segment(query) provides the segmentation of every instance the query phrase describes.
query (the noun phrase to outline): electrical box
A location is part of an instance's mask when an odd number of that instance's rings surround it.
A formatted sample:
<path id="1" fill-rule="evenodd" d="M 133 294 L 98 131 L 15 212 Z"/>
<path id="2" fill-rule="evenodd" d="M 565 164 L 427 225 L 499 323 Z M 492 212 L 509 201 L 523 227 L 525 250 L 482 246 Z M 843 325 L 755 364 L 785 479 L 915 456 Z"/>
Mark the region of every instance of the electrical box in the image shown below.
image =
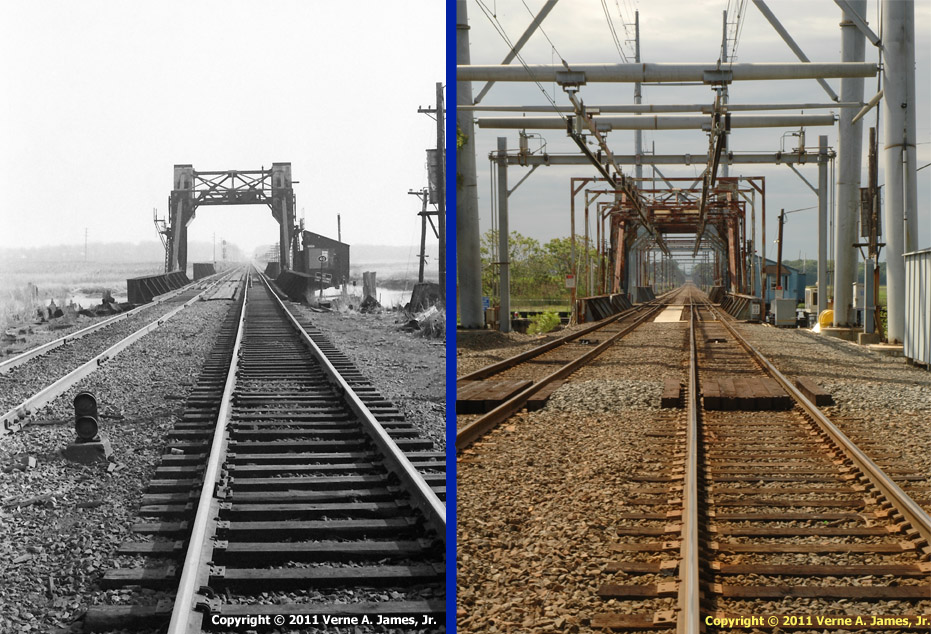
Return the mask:
<path id="1" fill-rule="evenodd" d="M 774 316 L 774 325 L 778 327 L 781 326 L 788 326 L 795 327 L 797 323 L 796 309 L 797 301 L 791 297 L 787 299 L 773 299 L 772 305 Z"/>
<path id="2" fill-rule="evenodd" d="M 852 291 L 853 303 L 853 308 L 858 310 L 862 310 L 865 306 L 864 299 L 864 287 L 863 283 L 854 283 Z"/>
<path id="3" fill-rule="evenodd" d="M 808 313 L 816 313 L 818 308 L 817 286 L 808 286 L 805 290 L 805 311 Z"/>

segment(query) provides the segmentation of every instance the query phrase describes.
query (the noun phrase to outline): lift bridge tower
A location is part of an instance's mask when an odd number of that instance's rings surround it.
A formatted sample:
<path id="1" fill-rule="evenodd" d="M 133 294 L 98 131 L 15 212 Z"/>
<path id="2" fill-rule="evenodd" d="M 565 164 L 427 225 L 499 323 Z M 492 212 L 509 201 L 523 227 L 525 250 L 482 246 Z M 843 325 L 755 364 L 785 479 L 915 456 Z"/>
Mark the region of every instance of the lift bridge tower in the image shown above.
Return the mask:
<path id="1" fill-rule="evenodd" d="M 173 188 L 170 195 L 167 218 L 163 220 L 156 218 L 155 223 L 166 249 L 165 268 L 166 272 L 187 270 L 187 228 L 194 219 L 198 207 L 205 205 L 247 205 L 266 204 L 280 227 L 279 238 L 279 263 L 282 270 L 291 268 L 292 256 L 289 250 L 296 249 L 295 210 L 296 199 L 294 194 L 290 162 L 272 163 L 270 170 L 263 168 L 259 170 L 195 171 L 191 164 L 174 165 Z"/>

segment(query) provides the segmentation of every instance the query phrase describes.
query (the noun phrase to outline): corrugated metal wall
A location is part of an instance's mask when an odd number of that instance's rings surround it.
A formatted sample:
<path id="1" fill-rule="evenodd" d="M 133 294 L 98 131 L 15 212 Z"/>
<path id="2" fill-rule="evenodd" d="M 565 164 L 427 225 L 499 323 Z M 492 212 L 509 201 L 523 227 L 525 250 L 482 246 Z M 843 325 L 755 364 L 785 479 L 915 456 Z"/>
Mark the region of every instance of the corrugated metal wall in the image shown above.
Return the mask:
<path id="1" fill-rule="evenodd" d="M 931 249 L 904 254 L 906 283 L 905 310 L 904 355 L 913 361 L 931 365 Z"/>

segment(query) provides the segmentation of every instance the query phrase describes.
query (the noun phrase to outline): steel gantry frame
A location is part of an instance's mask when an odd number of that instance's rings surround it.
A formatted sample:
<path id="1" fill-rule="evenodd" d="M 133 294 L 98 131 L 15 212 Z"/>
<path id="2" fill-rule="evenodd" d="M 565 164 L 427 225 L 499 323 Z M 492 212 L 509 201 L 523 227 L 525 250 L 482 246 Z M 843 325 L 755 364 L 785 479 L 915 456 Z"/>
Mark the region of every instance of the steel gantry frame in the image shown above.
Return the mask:
<path id="1" fill-rule="evenodd" d="M 291 175 L 291 164 L 286 162 L 275 162 L 270 169 L 251 170 L 195 171 L 191 164 L 178 164 L 174 166 L 173 188 L 170 195 L 168 205 L 167 224 L 158 230 L 164 235 L 166 250 L 165 272 L 180 270 L 185 272 L 187 265 L 187 228 L 194 219 L 198 207 L 216 205 L 246 205 L 265 204 L 270 208 L 273 216 L 280 226 L 279 237 L 279 264 L 282 270 L 290 268 L 291 250 L 296 250 L 295 208 L 296 202 Z"/>
<path id="2" fill-rule="evenodd" d="M 834 0 L 842 17 L 842 62 L 811 63 L 763 0 L 753 2 L 801 62 L 784 64 L 731 63 L 724 55 L 718 63 L 658 64 L 569 64 L 509 64 L 516 56 L 516 48 L 502 66 L 474 66 L 468 60 L 468 24 L 464 0 L 458 2 L 458 19 L 460 62 L 457 71 L 458 85 L 471 91 L 470 81 L 487 81 L 482 97 L 495 81 L 554 82 L 569 90 L 570 106 L 479 105 L 468 98 L 459 100 L 461 118 L 468 121 L 468 149 L 474 148 L 471 111 L 566 114 L 556 117 L 482 117 L 477 120 L 481 128 L 565 128 L 577 145 L 583 133 L 594 135 L 600 150 L 597 157 L 590 151 L 561 159 L 548 154 L 501 158 L 500 163 L 536 166 L 557 164 L 594 165 L 603 176 L 636 185 L 612 169 L 627 163 L 637 166 L 682 163 L 678 157 L 650 157 L 637 150 L 631 157 L 610 153 L 606 162 L 606 132 L 613 129 L 682 129 L 694 126 L 686 117 L 611 117 L 609 113 L 699 113 L 726 116 L 740 111 L 836 108 L 840 113 L 840 140 L 838 144 L 837 197 L 833 210 L 827 209 L 826 166 L 835 156 L 823 143 L 797 160 L 784 160 L 784 154 L 734 156 L 722 141 L 719 154 L 712 136 L 708 156 L 686 156 L 685 164 L 704 163 L 707 167 L 703 178 L 713 187 L 716 156 L 726 176 L 728 165 L 741 163 L 784 163 L 795 171 L 795 166 L 813 162 L 820 167 L 817 188 L 799 173 L 800 178 L 818 195 L 818 295 L 819 313 L 829 302 L 826 265 L 828 212 L 833 214 L 835 326 L 849 321 L 850 271 L 856 267 L 856 225 L 859 177 L 860 118 L 882 101 L 883 124 L 883 152 L 889 201 L 885 208 L 889 269 L 889 341 L 899 340 L 902 310 L 901 253 L 914 248 L 917 211 L 916 189 L 914 59 L 914 0 L 880 0 L 883 23 L 878 35 L 868 26 L 862 0 Z M 592 82 L 669 83 L 682 82 L 724 87 L 737 80 L 815 79 L 833 103 L 766 104 L 726 104 L 720 108 L 706 104 L 612 104 L 586 107 L 578 97 L 578 88 Z M 881 68 L 883 80 L 874 97 L 864 104 L 863 78 L 876 77 Z M 882 64 L 864 61 L 863 40 L 879 48 Z M 521 38 L 524 42 L 554 4 L 550 1 Z M 755 125 L 774 125 L 782 115 L 750 115 L 759 118 Z M 460 254 L 479 248 L 477 238 L 474 247 L 460 241 Z M 839 78 L 842 83 L 837 93 L 824 79 Z M 706 118 L 699 128 L 710 131 L 716 124 Z M 800 125 L 818 125 L 822 122 L 811 119 Z M 459 278 L 477 277 L 478 269 Z M 735 128 L 739 115 L 732 116 L 730 122 Z M 475 200 L 461 207 L 468 210 Z"/>

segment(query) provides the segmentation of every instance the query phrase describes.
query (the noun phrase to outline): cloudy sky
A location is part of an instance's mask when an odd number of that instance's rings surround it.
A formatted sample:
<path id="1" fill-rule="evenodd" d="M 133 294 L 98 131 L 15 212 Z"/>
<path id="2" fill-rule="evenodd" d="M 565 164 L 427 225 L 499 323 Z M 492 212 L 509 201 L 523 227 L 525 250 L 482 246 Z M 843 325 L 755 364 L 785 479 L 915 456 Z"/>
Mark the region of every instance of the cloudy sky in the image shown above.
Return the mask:
<path id="1" fill-rule="evenodd" d="M 406 192 L 426 186 L 425 148 L 436 146 L 435 122 L 416 109 L 435 105 L 435 83 L 445 80 L 445 3 L 428 0 L 321 2 L 282 0 L 270 3 L 209 0 L 199 2 L 86 0 L 79 3 L 60 1 L 5 3 L 0 29 L 0 67 L 4 94 L 0 106 L 0 176 L 5 195 L 0 207 L 0 247 L 81 243 L 86 227 L 91 241 L 158 239 L 152 221 L 153 207 L 163 216 L 172 184 L 172 165 L 190 162 L 196 170 L 260 169 L 277 161 L 291 162 L 299 215 L 303 211 L 309 229 L 336 237 L 336 213 L 342 213 L 343 239 L 350 243 L 405 245 L 419 242 L 419 201 Z M 278 227 L 266 206 L 202 207 L 189 229 L 189 240 L 227 239 L 245 248 L 277 241 Z"/>
<path id="2" fill-rule="evenodd" d="M 713 62 L 718 59 L 722 36 L 722 12 L 731 4 L 731 22 L 739 1 L 715 0 L 605 0 L 624 52 L 633 60 L 631 38 L 634 9 L 640 12 L 641 58 L 644 62 Z M 528 64 L 572 63 L 621 63 L 600 1 L 563 1 L 558 3 L 543 23 L 544 34 L 538 31 L 521 52 Z M 569 234 L 569 179 L 573 176 L 596 176 L 595 170 L 583 167 L 540 167 L 510 198 L 510 229 L 541 240 Z M 544 0 L 472 0 L 468 1 L 472 64 L 500 64 L 509 49 L 496 27 L 515 42 L 532 19 Z M 812 61 L 841 61 L 840 9 L 830 0 L 781 0 L 767 3 Z M 779 209 L 794 210 L 817 205 L 816 196 L 787 166 L 731 166 L 731 175 L 766 176 L 768 256 L 772 252 Z M 916 77 L 918 97 L 917 135 L 919 167 L 931 162 L 931 118 L 927 115 L 931 101 L 931 3 L 920 1 L 916 3 Z M 746 2 L 736 54 L 736 62 L 797 62 L 796 58 L 752 2 Z M 828 103 L 830 98 L 814 80 L 733 83 L 730 90 L 730 103 Z M 489 153 L 495 149 L 497 136 L 507 136 L 509 148 L 517 148 L 517 130 L 476 129 L 480 212 L 483 232 L 490 226 Z M 784 258 L 817 257 L 817 210 L 813 209 L 788 216 Z M 664 154 L 704 154 L 708 148 L 707 136 L 699 131 L 644 131 L 644 150 Z M 735 130 L 729 142 L 732 151 L 773 152 L 798 146 L 795 138 L 782 139 L 785 129 L 771 128 L 756 130 Z M 710 87 L 643 86 L 643 104 L 711 104 L 714 98 Z M 484 105 L 547 105 L 547 100 L 535 83 L 497 83 L 482 101 Z M 588 84 L 579 93 L 587 105 L 633 103 L 633 84 Z M 931 248 L 931 226 L 928 201 L 931 197 L 931 167 L 919 172 L 919 248 Z M 577 152 L 576 146 L 559 130 L 543 130 L 548 153 Z M 633 131 L 609 132 L 609 146 L 618 154 L 633 154 Z M 837 126 L 807 129 L 806 146 L 817 146 L 818 135 L 827 133 L 829 146 L 837 148 Z M 698 176 L 703 166 L 662 167 L 665 176 Z M 868 1 L 867 20 L 875 31 L 879 30 L 878 1 Z M 546 83 L 543 87 L 559 106 L 569 104 L 559 88 Z M 876 79 L 865 80 L 864 100 L 876 94 Z M 530 168 L 509 168 L 510 187 Z M 817 184 L 817 166 L 800 168 L 808 180 Z M 877 61 L 877 50 L 867 42 L 866 61 Z M 866 128 L 876 123 L 873 112 L 865 118 Z M 839 95 L 840 79 L 827 80 Z M 865 184 L 867 161 L 864 141 L 863 175 Z M 880 157 L 880 185 L 884 182 Z M 484 83 L 474 83 L 475 94 Z M 831 110 L 810 110 L 813 115 Z"/>

